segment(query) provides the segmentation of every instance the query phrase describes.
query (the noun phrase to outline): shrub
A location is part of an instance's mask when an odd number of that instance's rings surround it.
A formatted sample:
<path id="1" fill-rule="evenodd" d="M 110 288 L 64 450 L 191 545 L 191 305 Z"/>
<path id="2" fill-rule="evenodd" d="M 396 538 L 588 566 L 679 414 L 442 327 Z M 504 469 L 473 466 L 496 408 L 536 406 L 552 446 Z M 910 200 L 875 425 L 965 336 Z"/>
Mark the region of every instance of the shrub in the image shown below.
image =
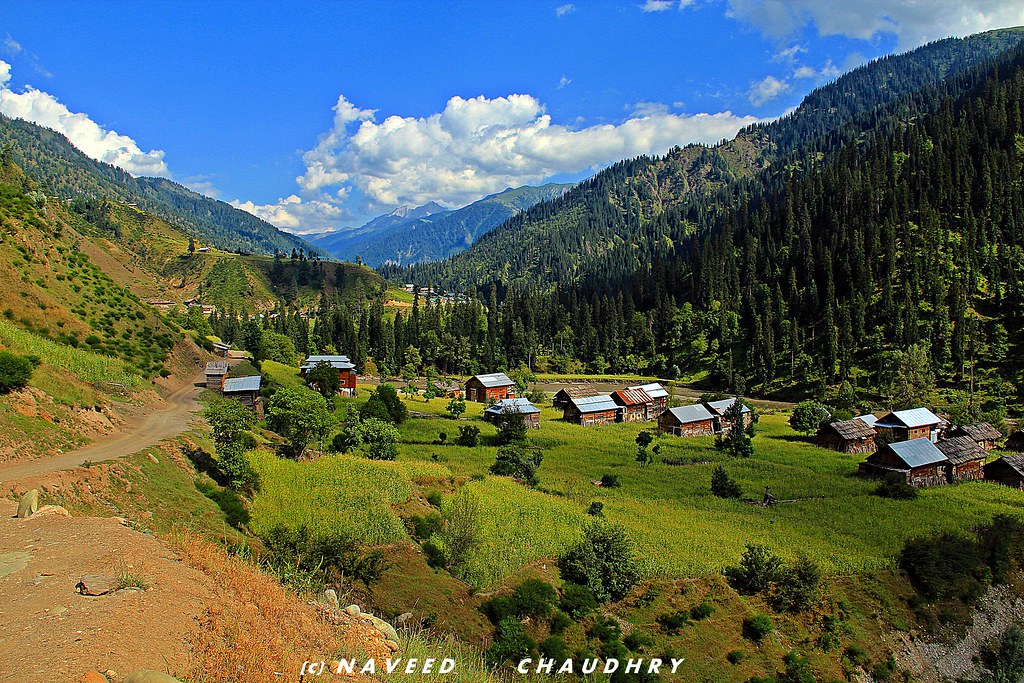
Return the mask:
<path id="1" fill-rule="evenodd" d="M 747 545 L 741 558 L 739 566 L 726 568 L 725 573 L 737 591 L 749 594 L 755 594 L 768 589 L 773 582 L 777 580 L 782 568 L 782 563 L 781 559 L 770 554 L 767 549 L 759 545 Z"/>
<path id="2" fill-rule="evenodd" d="M 656 619 L 656 621 L 666 633 L 675 634 L 689 622 L 690 614 L 687 610 L 675 610 L 675 611 L 659 615 Z"/>
<path id="3" fill-rule="evenodd" d="M 496 437 L 496 442 L 500 445 L 516 443 L 522 442 L 526 440 L 528 431 L 524 417 L 520 413 L 504 412 L 498 417 L 498 431 Z"/>
<path id="4" fill-rule="evenodd" d="M 603 509 L 604 507 L 603 502 L 596 501 L 591 503 L 587 511 L 587 515 L 598 517 L 604 517 Z"/>
<path id="5" fill-rule="evenodd" d="M 572 618 L 567 614 L 560 610 L 556 610 L 552 616 L 549 623 L 551 634 L 560 634 L 572 626 L 573 622 Z"/>
<path id="6" fill-rule="evenodd" d="M 28 383 L 34 369 L 33 363 L 27 358 L 5 351 L 0 351 L 0 396 L 24 388 Z"/>
<path id="7" fill-rule="evenodd" d="M 816 681 L 807 658 L 794 652 L 789 652 L 784 656 L 783 661 L 785 665 L 785 671 L 777 677 L 777 683 L 815 683 Z"/>
<path id="8" fill-rule="evenodd" d="M 516 445 L 510 445 L 499 449 L 495 463 L 490 468 L 490 473 L 501 476 L 509 476 L 523 481 L 532 486 L 536 486 L 538 482 L 536 472 L 544 458 L 540 450 L 532 449 L 528 452 L 524 447 Z"/>
<path id="9" fill-rule="evenodd" d="M 601 479 L 601 486 L 608 488 L 619 488 L 621 485 L 621 483 L 619 475 L 611 474 L 604 474 Z"/>
<path id="10" fill-rule="evenodd" d="M 876 488 L 874 492 L 878 496 L 891 499 L 902 500 L 912 500 L 917 498 L 918 494 L 918 490 L 907 482 L 905 476 L 896 472 L 890 472 Z"/>
<path id="11" fill-rule="evenodd" d="M 540 653 L 546 658 L 555 660 L 554 668 L 555 670 L 566 660 L 570 658 L 571 654 L 563 638 L 557 635 L 551 635 L 540 644 Z"/>
<path id="12" fill-rule="evenodd" d="M 233 527 L 240 528 L 249 523 L 249 514 L 241 497 L 233 490 L 226 488 L 222 488 L 197 480 L 195 486 L 201 493 L 215 502 L 225 515 L 226 522 Z"/>
<path id="13" fill-rule="evenodd" d="M 906 571 L 910 579 L 922 594 L 931 599 L 958 597 L 967 600 L 972 600 L 979 596 L 984 589 L 988 578 L 988 567 L 983 564 L 979 544 L 973 539 L 958 533 L 946 532 L 935 536 L 907 539 L 900 556 L 900 567 Z"/>
<path id="14" fill-rule="evenodd" d="M 639 580 L 639 573 L 635 563 L 631 545 L 622 526 L 600 522 L 596 522 L 586 527 L 583 539 L 560 559 L 559 566 L 565 580 L 587 586 L 600 603 L 621 599 Z"/>
<path id="15" fill-rule="evenodd" d="M 616 620 L 609 618 L 602 618 L 595 622 L 589 630 L 589 636 L 606 644 L 620 639 L 621 633 L 621 628 L 619 624 Z"/>
<path id="16" fill-rule="evenodd" d="M 806 611 L 817 601 L 821 583 L 821 571 L 817 564 L 805 555 L 801 554 L 792 567 L 780 571 L 773 589 L 772 602 L 777 609 L 795 612 Z"/>
<path id="17" fill-rule="evenodd" d="M 421 540 L 425 540 L 429 538 L 440 530 L 442 526 L 442 518 L 438 513 L 432 512 L 425 515 L 411 517 L 408 521 L 408 525 L 410 533 L 414 538 Z"/>
<path id="18" fill-rule="evenodd" d="M 635 630 L 623 640 L 623 644 L 630 650 L 634 652 L 644 652 L 654 644 L 654 638 L 647 633 L 637 630 Z"/>
<path id="19" fill-rule="evenodd" d="M 477 446 L 480 430 L 478 427 L 471 425 L 466 425 L 459 428 L 459 435 L 456 441 L 457 444 L 461 446 L 473 447 Z"/>
<path id="20" fill-rule="evenodd" d="M 516 614 L 520 616 L 541 619 L 548 617 L 554 610 L 558 602 L 558 595 L 554 588 L 549 584 L 537 579 L 527 579 L 517 587 L 512 597 L 513 605 Z"/>
<path id="21" fill-rule="evenodd" d="M 714 496 L 721 498 L 738 498 L 742 496 L 742 490 L 739 484 L 729 476 L 723 467 L 719 465 L 714 468 L 711 480 L 711 489 Z"/>
<path id="22" fill-rule="evenodd" d="M 378 386 L 361 409 L 360 413 L 363 418 L 372 417 L 389 421 L 395 424 L 401 424 L 407 419 L 408 411 L 393 385 L 385 383 Z"/>
<path id="23" fill-rule="evenodd" d="M 700 621 L 709 617 L 713 614 L 714 608 L 707 602 L 702 602 L 690 610 L 690 617 L 694 620 Z"/>
<path id="24" fill-rule="evenodd" d="M 493 643 L 485 652 L 485 657 L 488 662 L 495 665 L 507 661 L 518 661 L 530 655 L 537 647 L 536 642 L 527 635 L 522 622 L 510 617 L 502 620 L 498 625 Z"/>
<path id="25" fill-rule="evenodd" d="M 805 435 L 810 435 L 817 431 L 820 424 L 825 420 L 829 418 L 829 412 L 825 406 L 815 401 L 810 400 L 800 402 L 794 409 L 789 421 L 790 424 L 793 429 Z"/>
<path id="26" fill-rule="evenodd" d="M 399 431 L 392 423 L 375 418 L 370 418 L 360 421 L 359 432 L 362 442 L 368 446 L 368 456 L 374 460 L 395 460 L 398 453 L 397 443 L 400 437 Z"/>
<path id="27" fill-rule="evenodd" d="M 566 583 L 563 587 L 560 608 L 574 619 L 580 619 L 598 608 L 598 603 L 592 590 L 586 586 L 573 583 Z"/>
<path id="28" fill-rule="evenodd" d="M 742 662 L 745 657 L 745 653 L 741 651 L 737 650 L 733 650 L 727 654 L 726 658 L 729 663 L 734 665 Z"/>
<path id="29" fill-rule="evenodd" d="M 743 621 L 742 632 L 744 637 L 755 642 L 760 642 L 769 634 L 775 630 L 772 621 L 767 615 L 761 614 L 757 614 L 747 618 Z"/>
<path id="30" fill-rule="evenodd" d="M 856 666 L 864 667 L 871 661 L 864 647 L 858 644 L 854 643 L 847 648 L 844 654 L 849 661 Z"/>

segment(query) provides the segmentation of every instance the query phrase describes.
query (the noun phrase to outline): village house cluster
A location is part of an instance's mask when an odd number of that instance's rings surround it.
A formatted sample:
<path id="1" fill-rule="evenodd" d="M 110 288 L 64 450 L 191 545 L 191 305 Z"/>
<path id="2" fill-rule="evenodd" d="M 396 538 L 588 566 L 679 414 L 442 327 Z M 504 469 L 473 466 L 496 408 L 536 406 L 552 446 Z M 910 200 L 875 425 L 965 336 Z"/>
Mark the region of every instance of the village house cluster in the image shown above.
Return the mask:
<path id="1" fill-rule="evenodd" d="M 204 372 L 205 378 L 205 387 L 219 392 L 224 398 L 236 400 L 256 411 L 260 416 L 263 412 L 263 405 L 261 393 L 261 387 L 262 379 L 260 375 L 256 375 L 237 377 L 229 377 L 230 369 L 229 361 L 210 361 L 206 364 Z"/>

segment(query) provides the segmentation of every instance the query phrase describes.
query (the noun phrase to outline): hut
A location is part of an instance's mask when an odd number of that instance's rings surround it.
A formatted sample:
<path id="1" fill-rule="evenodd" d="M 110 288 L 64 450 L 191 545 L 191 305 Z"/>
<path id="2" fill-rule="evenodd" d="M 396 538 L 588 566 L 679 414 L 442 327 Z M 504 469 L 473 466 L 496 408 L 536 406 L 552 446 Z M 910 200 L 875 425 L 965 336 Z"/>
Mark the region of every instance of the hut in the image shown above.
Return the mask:
<path id="1" fill-rule="evenodd" d="M 714 417 L 714 428 L 716 433 L 724 433 L 730 431 L 733 426 L 729 421 L 726 414 L 737 398 L 731 398 L 716 401 L 706 402 L 703 404 Z M 741 428 L 746 429 L 750 425 L 753 418 L 750 408 L 741 403 L 741 418 L 743 423 Z"/>
<path id="2" fill-rule="evenodd" d="M 528 428 L 540 428 L 540 409 L 535 406 L 526 398 L 505 398 L 485 410 L 483 416 L 484 420 L 498 425 L 503 417 L 511 415 L 521 415 Z"/>
<path id="3" fill-rule="evenodd" d="M 493 373 L 487 374 L 475 375 L 465 382 L 466 399 L 484 403 L 490 400 L 498 401 L 515 397 L 515 383 L 504 373 Z"/>
<path id="4" fill-rule="evenodd" d="M 231 344 L 226 344 L 222 342 L 213 342 L 214 351 L 218 356 L 226 358 L 229 357 L 230 352 L 232 348 Z"/>
<path id="5" fill-rule="evenodd" d="M 876 433 L 884 439 L 891 442 L 915 440 L 921 438 L 927 438 L 934 443 L 938 441 L 942 430 L 946 423 L 927 408 L 920 407 L 912 409 L 893 411 L 878 419 L 875 425 Z"/>
<path id="6" fill-rule="evenodd" d="M 454 379 L 444 378 L 434 383 L 440 393 L 441 396 L 447 398 L 461 398 L 462 394 L 462 388 L 458 381 Z"/>
<path id="7" fill-rule="evenodd" d="M 818 430 L 816 440 L 819 446 L 844 453 L 853 454 L 863 454 L 876 452 L 875 430 L 857 417 L 849 420 L 835 421 L 822 425 Z"/>
<path id="8" fill-rule="evenodd" d="M 987 453 L 985 449 L 969 436 L 965 435 L 941 440 L 936 447 L 945 455 L 949 462 L 946 468 L 947 479 L 950 484 L 962 481 L 977 481 L 983 479 L 985 458 Z"/>
<path id="9" fill-rule="evenodd" d="M 1009 486 L 1024 491 L 1024 455 L 1017 454 L 1004 456 L 984 466 L 984 480 Z"/>
<path id="10" fill-rule="evenodd" d="M 953 437 L 968 436 L 986 450 L 992 450 L 996 444 L 1003 436 L 1001 432 L 988 422 L 982 422 L 973 424 L 954 427 L 947 432 L 948 436 Z"/>
<path id="11" fill-rule="evenodd" d="M 569 405 L 572 399 L 588 397 L 597 395 L 598 392 L 589 384 L 581 384 L 579 385 L 570 385 L 559 390 L 554 396 L 551 403 L 553 407 L 564 411 Z"/>
<path id="12" fill-rule="evenodd" d="M 319 364 L 328 364 L 338 371 L 340 383 L 339 393 L 343 396 L 354 397 L 357 393 L 357 374 L 356 367 L 346 355 L 310 355 L 300 367 L 300 376 L 304 377 Z"/>
<path id="13" fill-rule="evenodd" d="M 611 395 L 613 402 L 620 407 L 618 419 L 624 422 L 644 421 L 653 418 L 655 408 L 653 400 L 644 390 L 637 388 L 614 391 Z"/>
<path id="14" fill-rule="evenodd" d="M 642 390 L 650 397 L 655 408 L 655 414 L 666 408 L 669 394 L 665 387 L 659 383 L 650 383 L 650 384 L 627 387 L 627 390 Z"/>
<path id="15" fill-rule="evenodd" d="M 229 371 L 229 363 L 226 361 L 210 361 L 206 363 L 204 372 L 205 378 L 205 384 L 207 388 L 215 389 L 219 391 L 223 389 L 225 379 Z"/>
<path id="16" fill-rule="evenodd" d="M 604 395 L 570 399 L 570 403 L 564 410 L 562 418 L 566 421 L 585 426 L 609 424 L 615 423 L 620 409 L 610 396 Z"/>
<path id="17" fill-rule="evenodd" d="M 261 377 L 258 375 L 225 379 L 223 391 L 224 397 L 235 400 L 254 409 L 257 413 L 262 414 L 262 398 L 260 393 L 261 383 Z"/>
<path id="18" fill-rule="evenodd" d="M 684 437 L 710 435 L 714 433 L 714 416 L 703 404 L 696 404 L 666 409 L 658 418 L 659 431 L 676 436 Z"/>
<path id="19" fill-rule="evenodd" d="M 1017 431 L 1011 434 L 1006 440 L 1003 445 L 1003 449 L 1020 453 L 1020 452 L 1024 452 L 1024 430 L 1020 431 Z"/>
<path id="20" fill-rule="evenodd" d="M 926 436 L 912 440 L 889 443 L 859 465 L 859 474 L 872 478 L 882 478 L 893 472 L 897 472 L 903 475 L 908 483 L 917 487 L 928 487 L 947 483 L 946 470 L 949 462 L 946 456 Z"/>

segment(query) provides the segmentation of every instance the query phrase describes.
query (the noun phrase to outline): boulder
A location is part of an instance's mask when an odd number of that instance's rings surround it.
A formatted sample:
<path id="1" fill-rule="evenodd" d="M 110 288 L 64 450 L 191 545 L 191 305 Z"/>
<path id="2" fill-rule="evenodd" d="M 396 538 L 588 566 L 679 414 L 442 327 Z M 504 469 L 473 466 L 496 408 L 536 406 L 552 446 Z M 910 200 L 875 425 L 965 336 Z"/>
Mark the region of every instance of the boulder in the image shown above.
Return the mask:
<path id="1" fill-rule="evenodd" d="M 95 670 L 88 670 L 78 679 L 78 683 L 109 683 L 107 677 Z"/>
<path id="2" fill-rule="evenodd" d="M 21 497 L 16 517 L 22 519 L 27 518 L 37 511 L 39 507 L 39 491 L 33 488 Z"/>
<path id="3" fill-rule="evenodd" d="M 355 617 L 361 615 L 361 610 L 359 606 L 354 604 L 351 604 L 345 608 L 344 611 L 347 615 Z"/>
<path id="4" fill-rule="evenodd" d="M 58 516 L 68 518 L 72 516 L 64 507 L 53 505 L 44 505 L 30 516 L 34 518 L 49 516 Z"/>
<path id="5" fill-rule="evenodd" d="M 388 622 L 368 614 L 362 614 L 361 617 L 368 620 L 386 639 L 397 643 L 399 639 L 396 629 Z"/>
<path id="6" fill-rule="evenodd" d="M 116 577 L 101 575 L 83 575 L 75 586 L 81 595 L 96 596 L 101 596 L 118 590 L 120 586 L 119 581 Z"/>
<path id="7" fill-rule="evenodd" d="M 151 670 L 141 670 L 130 675 L 124 679 L 123 683 L 182 683 L 179 680 L 165 673 Z"/>
<path id="8" fill-rule="evenodd" d="M 326 605 L 332 609 L 340 609 L 340 604 L 339 599 L 335 590 L 331 589 L 326 589 L 324 592 L 324 597 Z"/>

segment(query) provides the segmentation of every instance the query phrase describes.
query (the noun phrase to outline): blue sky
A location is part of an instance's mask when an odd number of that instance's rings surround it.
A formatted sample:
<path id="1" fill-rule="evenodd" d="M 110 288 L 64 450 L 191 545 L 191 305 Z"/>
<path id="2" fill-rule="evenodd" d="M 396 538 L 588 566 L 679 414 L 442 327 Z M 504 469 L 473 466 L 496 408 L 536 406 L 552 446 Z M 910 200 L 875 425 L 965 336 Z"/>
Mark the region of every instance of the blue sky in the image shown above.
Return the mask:
<path id="1" fill-rule="evenodd" d="M 871 58 L 937 38 L 1024 23 L 1022 3 L 1002 0 L 869 0 L 842 4 L 829 0 L 648 0 L 641 2 L 218 2 L 25 2 L 7 0 L 0 33 L 0 111 L 61 130 L 86 153 L 140 175 L 162 175 L 242 207 L 296 233 L 352 226 L 397 206 L 434 200 L 455 207 L 509 186 L 580 179 L 626 156 L 663 153 L 674 144 L 717 141 L 752 121 L 779 116 L 814 87 Z"/>

